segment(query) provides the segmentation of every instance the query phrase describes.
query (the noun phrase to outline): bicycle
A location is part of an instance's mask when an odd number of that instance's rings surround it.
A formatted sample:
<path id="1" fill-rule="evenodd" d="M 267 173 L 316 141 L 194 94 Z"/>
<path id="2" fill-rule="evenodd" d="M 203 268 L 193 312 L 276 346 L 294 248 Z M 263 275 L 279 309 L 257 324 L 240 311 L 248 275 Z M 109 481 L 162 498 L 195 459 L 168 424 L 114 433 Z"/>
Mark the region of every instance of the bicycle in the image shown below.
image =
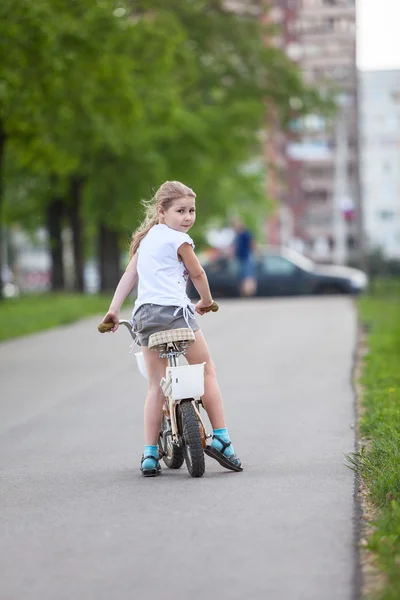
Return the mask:
<path id="1" fill-rule="evenodd" d="M 204 449 L 206 448 L 206 440 L 212 437 L 207 431 L 200 413 L 204 391 L 204 363 L 192 365 L 178 365 L 178 357 L 186 354 L 187 347 L 196 340 L 194 333 L 189 327 L 172 330 L 162 331 L 152 334 L 149 338 L 148 349 L 159 352 L 160 358 L 168 358 L 165 376 L 161 378 L 160 385 L 164 395 L 163 411 L 158 442 L 159 454 L 168 468 L 179 469 L 185 461 L 190 476 L 198 478 L 202 476 L 205 471 Z M 135 356 L 141 374 L 147 378 L 146 369 L 142 352 L 137 352 Z M 134 342 L 138 341 L 133 329 L 133 321 L 125 320 L 120 320 L 118 324 L 126 326 Z M 113 322 L 98 324 L 98 330 L 102 333 L 109 331 L 114 326 Z M 219 305 L 214 301 L 203 313 L 219 311 Z"/>

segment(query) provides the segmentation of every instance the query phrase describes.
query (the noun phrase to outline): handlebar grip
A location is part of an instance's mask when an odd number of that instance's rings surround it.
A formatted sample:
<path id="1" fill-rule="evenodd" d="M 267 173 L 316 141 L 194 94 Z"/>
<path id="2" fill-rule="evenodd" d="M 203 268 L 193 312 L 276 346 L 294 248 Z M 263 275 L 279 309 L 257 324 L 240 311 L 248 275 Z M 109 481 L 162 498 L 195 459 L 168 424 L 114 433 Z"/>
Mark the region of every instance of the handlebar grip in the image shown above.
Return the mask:
<path id="1" fill-rule="evenodd" d="M 114 326 L 114 322 L 110 321 L 108 322 L 103 322 L 99 324 L 97 328 L 100 333 L 104 333 L 110 331 Z"/>
<path id="2" fill-rule="evenodd" d="M 217 302 L 213 301 L 212 305 L 209 307 L 202 309 L 203 314 L 204 313 L 211 312 L 216 312 L 219 310 L 219 306 Z"/>

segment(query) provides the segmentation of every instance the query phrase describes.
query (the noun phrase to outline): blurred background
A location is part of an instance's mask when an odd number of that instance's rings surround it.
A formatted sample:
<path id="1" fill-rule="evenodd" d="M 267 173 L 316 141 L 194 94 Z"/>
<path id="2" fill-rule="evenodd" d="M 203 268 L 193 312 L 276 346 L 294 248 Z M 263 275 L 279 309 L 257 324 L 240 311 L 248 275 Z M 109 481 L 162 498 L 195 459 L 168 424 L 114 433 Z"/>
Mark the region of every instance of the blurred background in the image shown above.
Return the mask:
<path id="1" fill-rule="evenodd" d="M 3 0 L 0 9 L 0 233 L 1 297 L 9 302 L 31 293 L 63 292 L 90 295 L 113 292 L 126 263 L 129 239 L 142 217 L 141 199 L 150 197 L 165 179 L 179 179 L 197 191 L 198 216 L 192 234 L 217 294 L 239 296 L 241 275 L 238 221 L 249 234 L 254 261 L 250 275 L 257 280 L 243 295 L 276 295 L 362 291 L 376 275 L 400 277 L 400 47 L 395 27 L 400 21 L 398 0 L 162 0 L 130 1 Z M 223 274 L 229 275 L 227 285 L 216 286 Z"/>

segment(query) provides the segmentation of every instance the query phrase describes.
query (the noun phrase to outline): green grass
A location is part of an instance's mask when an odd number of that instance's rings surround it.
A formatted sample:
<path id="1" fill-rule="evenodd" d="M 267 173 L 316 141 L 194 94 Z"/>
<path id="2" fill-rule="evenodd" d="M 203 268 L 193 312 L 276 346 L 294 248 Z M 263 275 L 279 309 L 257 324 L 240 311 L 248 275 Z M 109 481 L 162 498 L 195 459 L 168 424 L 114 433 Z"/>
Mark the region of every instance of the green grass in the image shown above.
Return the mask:
<path id="1" fill-rule="evenodd" d="M 18 298 L 8 299 L 0 302 L 0 342 L 9 339 L 33 333 L 74 322 L 87 316 L 98 314 L 104 316 L 108 308 L 112 295 L 87 295 L 60 293 L 49 293 L 37 295 L 29 295 Z"/>
<path id="2" fill-rule="evenodd" d="M 369 491 L 370 499 L 377 509 L 378 518 L 375 524 L 375 531 L 368 541 L 368 548 L 376 555 L 377 563 L 384 574 L 385 587 L 374 597 L 380 600 L 398 600 L 400 596 L 400 285 L 398 281 L 391 282 L 377 282 L 371 294 L 360 299 L 359 310 L 362 321 L 366 324 L 368 333 L 367 339 L 368 353 L 364 359 L 361 381 L 364 390 L 362 401 L 364 409 L 360 424 L 360 435 L 370 442 L 360 452 L 348 456 L 349 462 L 354 469 L 359 472 Z"/>

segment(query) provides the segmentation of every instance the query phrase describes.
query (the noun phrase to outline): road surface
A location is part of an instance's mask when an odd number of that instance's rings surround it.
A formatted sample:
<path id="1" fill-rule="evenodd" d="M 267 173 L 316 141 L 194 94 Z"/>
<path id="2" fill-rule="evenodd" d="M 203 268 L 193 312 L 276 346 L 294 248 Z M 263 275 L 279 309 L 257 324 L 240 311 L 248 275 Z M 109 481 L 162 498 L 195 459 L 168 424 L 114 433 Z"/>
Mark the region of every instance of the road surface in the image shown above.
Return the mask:
<path id="1" fill-rule="evenodd" d="M 129 354 L 130 340 L 126 330 L 100 336 L 95 328 L 100 318 L 92 318 L 73 325 L 0 344 L 1 399 L 0 404 L 0 600 L 197 600 L 206 597 L 222 600 L 353 600 L 355 575 L 353 473 L 344 466 L 346 453 L 354 450 L 354 398 L 351 383 L 352 360 L 356 337 L 356 315 L 351 299 L 339 297 L 221 302 L 221 312 L 199 318 L 211 350 L 223 392 L 228 427 L 236 450 L 246 468 L 243 473 L 228 472 L 207 457 L 205 475 L 202 479 L 191 479 L 184 466 L 179 472 L 164 468 L 161 478 L 144 479 L 138 471 L 142 446 L 142 414 L 146 385 Z"/>

